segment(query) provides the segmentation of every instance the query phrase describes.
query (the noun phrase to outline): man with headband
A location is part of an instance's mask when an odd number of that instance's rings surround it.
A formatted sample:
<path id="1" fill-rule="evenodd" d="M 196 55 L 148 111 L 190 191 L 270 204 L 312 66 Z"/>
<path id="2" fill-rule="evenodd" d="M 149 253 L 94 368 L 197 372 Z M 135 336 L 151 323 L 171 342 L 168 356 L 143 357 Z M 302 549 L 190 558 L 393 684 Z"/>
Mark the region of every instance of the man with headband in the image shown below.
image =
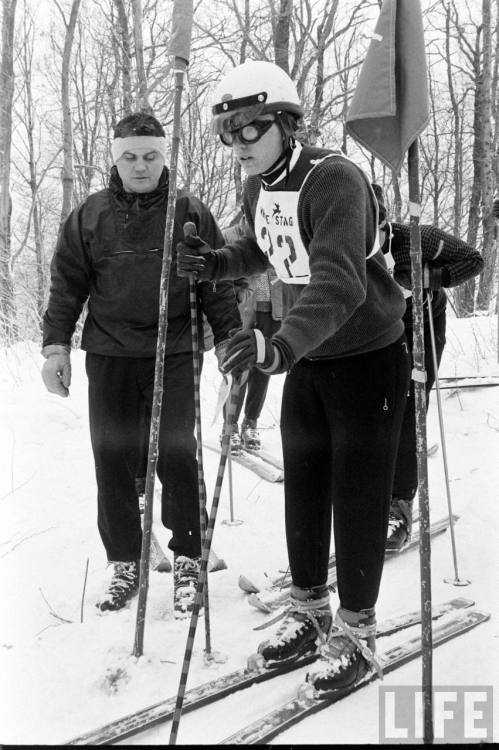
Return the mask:
<path id="1" fill-rule="evenodd" d="M 160 283 L 168 191 L 165 131 L 153 116 L 139 112 L 123 118 L 116 127 L 111 148 L 113 163 L 108 188 L 90 195 L 63 223 L 52 262 L 50 295 L 43 322 L 43 379 L 48 390 L 63 397 L 69 395 L 71 338 L 85 303 L 89 302 L 80 345 L 86 352 L 86 368 L 89 384 L 90 434 L 95 463 L 98 494 L 98 527 L 113 573 L 108 589 L 97 605 L 102 610 L 121 609 L 137 590 L 142 536 L 138 498 L 135 483 L 144 408 L 150 411 L 153 393 L 158 324 Z M 188 280 L 170 273 L 168 293 L 168 321 L 165 361 L 165 383 L 159 438 L 157 470 L 162 486 L 162 523 L 173 532 L 169 547 L 174 551 L 175 615 L 181 617 L 192 609 L 201 554 L 196 453 L 192 350 Z M 232 282 L 208 283 L 197 284 L 201 342 L 203 312 L 212 326 L 216 347 L 227 339 L 230 330 L 241 326 Z M 173 237 L 173 249 L 181 239 L 184 222 L 192 221 L 215 248 L 223 246 L 223 236 L 206 205 L 186 191 L 178 190 Z"/>

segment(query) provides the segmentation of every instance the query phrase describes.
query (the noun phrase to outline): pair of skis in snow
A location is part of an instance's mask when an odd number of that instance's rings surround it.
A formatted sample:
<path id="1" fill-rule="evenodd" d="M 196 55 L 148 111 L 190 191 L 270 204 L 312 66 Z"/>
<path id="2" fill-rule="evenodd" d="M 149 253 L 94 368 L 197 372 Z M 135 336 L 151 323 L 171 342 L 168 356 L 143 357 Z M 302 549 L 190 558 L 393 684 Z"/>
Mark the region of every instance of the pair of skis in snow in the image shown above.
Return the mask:
<path id="1" fill-rule="evenodd" d="M 325 697 L 316 698 L 308 683 L 300 685 L 295 697 L 279 706 L 263 717 L 228 737 L 218 744 L 263 744 L 302 719 L 337 702 L 375 679 L 377 675 L 369 673 L 362 681 L 348 688 L 335 690 Z M 183 707 L 184 714 L 207 705 L 243 689 L 310 664 L 318 658 L 317 654 L 311 653 L 292 663 L 279 666 L 266 667 L 259 658 L 250 658 L 246 667 L 202 684 L 186 692 Z M 177 697 L 172 697 L 145 708 L 70 740 L 67 745 L 100 745 L 116 743 L 172 719 L 174 715 Z M 463 597 L 432 606 L 432 619 L 440 620 L 433 630 L 433 647 L 438 646 L 468 631 L 489 619 L 490 615 L 472 608 L 475 603 Z M 420 636 L 416 635 L 378 655 L 384 673 L 388 673 L 420 656 L 422 649 Z M 378 640 L 421 623 L 420 611 L 413 611 L 380 623 L 377 635 Z"/>
<path id="2" fill-rule="evenodd" d="M 282 460 L 262 449 L 254 450 L 242 448 L 239 454 L 231 453 L 231 461 L 251 471 L 261 478 L 271 482 L 282 482 L 284 478 L 283 464 Z M 216 453 L 220 453 L 220 447 L 217 443 L 205 439 L 203 442 L 204 447 Z"/>
<path id="3" fill-rule="evenodd" d="M 250 470 L 260 477 L 270 482 L 282 482 L 284 478 L 284 471 L 282 459 L 263 449 L 255 450 L 243 448 L 239 455 L 231 455 L 232 461 Z M 472 376 L 470 377 L 440 377 L 439 382 L 440 388 L 454 390 L 466 388 L 478 388 L 499 386 L 499 376 Z M 205 439 L 203 445 L 208 449 L 220 453 L 219 444 Z M 438 449 L 438 444 L 432 444 L 428 450 L 428 456 L 434 455 Z"/>
<path id="4" fill-rule="evenodd" d="M 153 531 L 151 537 L 150 560 L 150 566 L 152 570 L 159 572 L 171 572 L 172 566 L 170 561 L 165 554 L 154 532 Z M 227 565 L 223 559 L 218 557 L 214 551 L 210 549 L 208 568 L 208 572 L 214 572 L 226 569 Z"/>
<path id="5" fill-rule="evenodd" d="M 263 449 L 256 450 L 245 448 L 241 448 L 240 453 L 235 454 L 231 452 L 231 461 L 251 471 L 264 480 L 274 483 L 278 483 L 283 482 L 284 478 L 283 459 Z M 204 447 L 216 453 L 220 453 L 220 447 L 215 443 L 205 439 L 203 443 Z M 438 449 L 438 444 L 433 444 L 428 450 L 428 456 L 434 455 Z"/>
<path id="6" fill-rule="evenodd" d="M 291 584 L 291 574 L 287 571 L 271 581 L 269 588 L 263 593 L 246 575 L 240 575 L 238 582 L 240 588 L 249 595 L 248 600 L 249 604 L 268 614 L 284 607 L 289 603 L 289 591 Z M 390 559 L 413 549 L 418 546 L 420 536 L 419 527 L 416 526 L 409 542 L 399 551 L 386 551 L 386 558 Z M 336 562 L 336 555 L 332 554 L 329 559 L 329 569 L 327 585 L 333 591 L 337 583 Z M 446 531 L 449 526 L 449 518 L 445 517 L 431 524 L 430 529 L 430 536 L 434 537 Z M 254 629 L 262 629 L 276 621 L 274 619 Z M 452 518 L 454 525 L 457 521 L 459 516 L 453 514 Z"/>

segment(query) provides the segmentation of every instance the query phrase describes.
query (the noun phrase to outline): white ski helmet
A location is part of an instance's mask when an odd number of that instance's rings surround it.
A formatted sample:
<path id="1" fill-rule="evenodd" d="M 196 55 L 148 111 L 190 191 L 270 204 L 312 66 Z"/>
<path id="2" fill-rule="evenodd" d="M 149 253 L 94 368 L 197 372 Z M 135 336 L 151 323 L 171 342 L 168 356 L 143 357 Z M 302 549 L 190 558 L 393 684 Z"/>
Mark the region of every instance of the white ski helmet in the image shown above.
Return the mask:
<path id="1" fill-rule="evenodd" d="M 251 122 L 260 114 L 271 112 L 289 112 L 299 117 L 303 116 L 303 110 L 295 84 L 286 72 L 276 65 L 266 61 L 247 61 L 232 69 L 222 80 L 215 89 L 212 111 L 214 116 L 213 129 L 216 134 L 240 128 Z"/>

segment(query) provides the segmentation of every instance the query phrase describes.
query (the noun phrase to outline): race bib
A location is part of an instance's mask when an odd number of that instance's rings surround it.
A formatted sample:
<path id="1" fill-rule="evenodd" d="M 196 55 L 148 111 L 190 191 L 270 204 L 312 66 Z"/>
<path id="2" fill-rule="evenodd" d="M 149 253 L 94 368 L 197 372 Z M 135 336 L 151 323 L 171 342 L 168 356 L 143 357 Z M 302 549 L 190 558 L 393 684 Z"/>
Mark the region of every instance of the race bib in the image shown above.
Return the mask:
<path id="1" fill-rule="evenodd" d="M 301 237 L 298 225 L 297 209 L 300 193 L 287 191 L 268 191 L 261 189 L 255 215 L 255 228 L 256 238 L 260 248 L 266 253 L 276 272 L 279 279 L 288 284 L 307 284 L 310 278 L 309 255 Z"/>

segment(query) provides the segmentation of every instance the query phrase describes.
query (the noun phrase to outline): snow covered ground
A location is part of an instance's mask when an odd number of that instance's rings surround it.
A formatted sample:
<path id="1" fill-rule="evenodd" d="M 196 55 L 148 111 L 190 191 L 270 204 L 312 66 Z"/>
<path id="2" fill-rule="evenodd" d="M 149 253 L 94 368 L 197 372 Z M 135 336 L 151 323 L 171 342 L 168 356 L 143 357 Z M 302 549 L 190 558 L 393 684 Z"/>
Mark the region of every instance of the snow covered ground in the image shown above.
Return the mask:
<path id="1" fill-rule="evenodd" d="M 0 707 L 0 744 L 65 744 L 70 738 L 176 693 L 189 623 L 172 617 L 172 574 L 151 572 L 143 658 L 132 657 L 137 599 L 121 612 L 100 614 L 94 604 L 110 576 L 96 526 L 96 491 L 88 430 L 83 352 L 74 352 L 71 397 L 64 400 L 45 392 L 39 373 L 42 361 L 36 346 L 26 343 L 0 354 L 1 443 L 0 500 Z M 445 577 L 455 577 L 449 532 L 435 539 L 432 546 L 432 595 L 435 603 L 460 595 L 474 599 L 478 608 L 491 612 L 492 618 L 477 629 L 435 650 L 433 664 L 434 685 L 493 685 L 499 696 L 499 602 L 497 594 L 499 550 L 499 387 L 442 392 L 453 509 L 461 517 L 455 528 L 459 575 L 472 583 L 461 589 L 443 582 Z M 212 546 L 228 562 L 228 570 L 210 575 L 212 647 L 227 660 L 204 664 L 204 619 L 199 620 L 188 688 L 242 666 L 263 635 L 252 630 L 267 617 L 249 606 L 236 582 L 242 572 L 261 585 L 287 565 L 283 528 L 283 485 L 271 484 L 234 464 L 234 517 L 243 523 L 231 526 L 228 488 L 225 482 Z M 292 673 L 181 718 L 178 744 L 214 744 L 292 695 L 300 681 L 300 673 Z M 273 741 L 277 744 L 378 743 L 378 683 L 374 683 L 354 695 L 295 726 Z M 483 317 L 466 320 L 448 319 L 448 340 L 440 375 L 499 375 L 496 319 Z M 415 550 L 387 563 L 378 604 L 379 620 L 420 606 L 418 554 Z M 263 443 L 270 450 L 279 451 L 279 406 L 283 375 L 273 378 L 261 422 Z M 211 426 L 219 379 L 213 354 L 206 357 L 202 383 L 203 433 L 216 440 L 220 425 Z M 448 513 L 441 450 L 429 460 L 431 520 Z M 384 685 L 420 685 L 421 661 L 416 661 L 385 677 Z M 204 462 L 210 504 L 218 462 L 216 454 L 205 451 Z M 170 724 L 155 729 L 133 743 L 168 744 Z M 440 441 L 436 403 L 433 397 L 428 420 L 429 444 Z M 155 531 L 166 550 L 169 534 L 156 522 Z M 87 560 L 88 578 L 82 607 L 82 598 Z M 499 723 L 496 706 L 496 742 Z"/>

